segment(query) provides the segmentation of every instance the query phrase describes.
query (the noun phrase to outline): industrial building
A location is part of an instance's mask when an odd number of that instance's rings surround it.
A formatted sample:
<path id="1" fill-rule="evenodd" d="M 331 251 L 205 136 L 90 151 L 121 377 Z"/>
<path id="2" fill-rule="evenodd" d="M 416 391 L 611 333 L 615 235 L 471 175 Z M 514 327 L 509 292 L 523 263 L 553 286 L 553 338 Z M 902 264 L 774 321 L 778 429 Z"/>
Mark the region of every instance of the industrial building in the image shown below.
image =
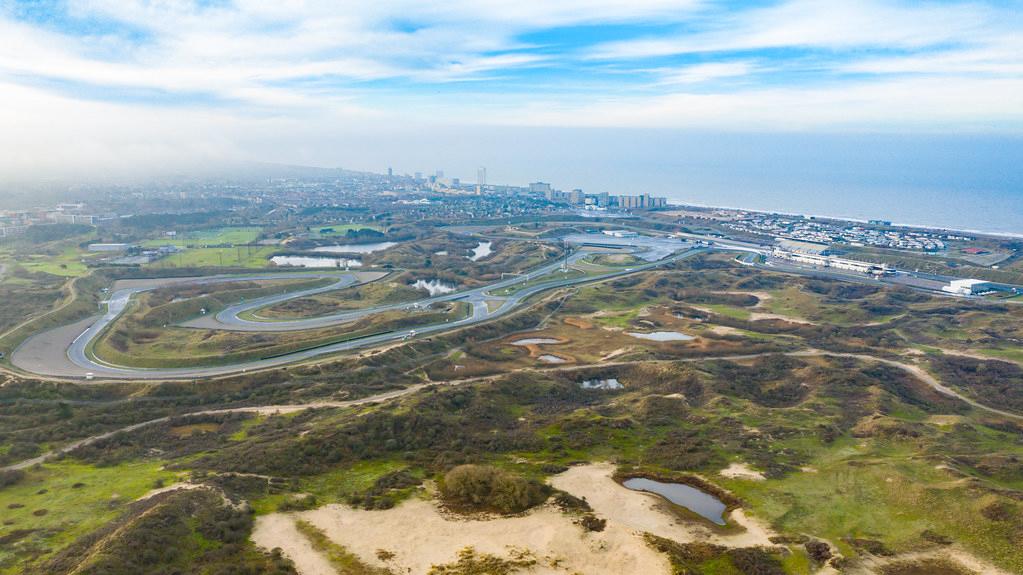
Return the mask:
<path id="1" fill-rule="evenodd" d="M 637 232 L 626 230 L 604 230 L 601 232 L 605 235 L 618 238 L 633 238 L 638 236 Z"/>
<path id="2" fill-rule="evenodd" d="M 832 268 L 873 275 L 893 275 L 895 270 L 886 264 L 879 264 L 846 259 L 820 254 L 807 254 L 777 249 L 772 253 L 774 257 L 800 263 L 826 268 Z"/>
<path id="3" fill-rule="evenodd" d="M 121 243 L 94 243 L 87 246 L 88 251 L 93 252 L 113 252 L 126 251 L 131 247 L 129 244 Z"/>
<path id="4" fill-rule="evenodd" d="M 949 285 L 942 287 L 942 291 L 962 296 L 976 295 L 992 291 L 995 287 L 991 282 L 975 279 L 961 279 L 950 281 Z"/>

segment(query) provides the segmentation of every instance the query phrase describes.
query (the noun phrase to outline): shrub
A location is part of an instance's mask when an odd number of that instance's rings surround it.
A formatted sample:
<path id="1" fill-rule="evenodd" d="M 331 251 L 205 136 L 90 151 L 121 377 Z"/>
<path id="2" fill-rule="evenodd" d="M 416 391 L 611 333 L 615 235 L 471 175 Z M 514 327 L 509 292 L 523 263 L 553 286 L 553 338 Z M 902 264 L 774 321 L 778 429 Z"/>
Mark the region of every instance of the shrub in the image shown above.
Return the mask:
<path id="1" fill-rule="evenodd" d="M 815 563 L 822 564 L 829 560 L 833 556 L 829 545 L 822 541 L 807 541 L 804 545 L 809 556 Z"/>
<path id="2" fill-rule="evenodd" d="M 453 506 L 482 511 L 494 511 L 502 513 L 515 513 L 524 511 L 545 501 L 551 492 L 549 487 L 541 483 L 523 478 L 490 466 L 478 465 L 461 465 L 450 470 L 444 477 L 440 486 L 442 497 Z"/>
<path id="3" fill-rule="evenodd" d="M 597 517 L 591 513 L 587 513 L 578 522 L 586 531 L 595 532 L 601 532 L 605 529 L 607 521 L 605 519 Z"/>
<path id="4" fill-rule="evenodd" d="M 0 488 L 14 485 L 21 481 L 25 476 L 25 472 L 18 469 L 14 469 L 12 470 L 4 470 L 0 471 Z"/>

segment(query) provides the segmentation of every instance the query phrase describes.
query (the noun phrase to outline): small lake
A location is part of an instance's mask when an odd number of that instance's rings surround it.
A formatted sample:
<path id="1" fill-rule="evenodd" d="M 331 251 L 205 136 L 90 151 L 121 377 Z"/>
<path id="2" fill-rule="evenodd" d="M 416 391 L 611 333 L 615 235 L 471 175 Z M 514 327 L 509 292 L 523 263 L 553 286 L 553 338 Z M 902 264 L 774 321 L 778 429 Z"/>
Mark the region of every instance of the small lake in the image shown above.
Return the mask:
<path id="1" fill-rule="evenodd" d="M 555 364 L 565 363 L 566 361 L 565 359 L 555 355 L 547 354 L 539 355 L 538 359 L 544 363 Z"/>
<path id="2" fill-rule="evenodd" d="M 627 335 L 637 338 L 661 342 L 680 341 L 694 340 L 694 337 L 679 332 L 671 331 L 656 331 L 654 332 L 626 332 Z"/>
<path id="3" fill-rule="evenodd" d="M 479 242 L 476 248 L 471 249 L 473 255 L 468 258 L 472 261 L 477 261 L 491 254 L 492 252 L 492 242 Z"/>
<path id="4" fill-rule="evenodd" d="M 585 380 L 578 385 L 584 389 L 615 390 L 622 389 L 625 387 L 615 378 L 609 378 L 611 379 L 591 380 Z"/>
<path id="5" fill-rule="evenodd" d="M 676 504 L 686 508 L 718 525 L 726 525 L 724 514 L 727 506 L 717 498 L 692 486 L 676 483 L 665 483 L 644 478 L 634 478 L 624 481 L 623 485 L 631 490 L 649 492 L 659 495 Z"/>
<path id="6" fill-rule="evenodd" d="M 377 243 L 357 244 L 348 244 L 316 247 L 311 251 L 323 253 L 350 253 L 367 254 L 384 250 L 399 244 L 396 242 L 375 242 Z"/>
<path id="7" fill-rule="evenodd" d="M 521 346 L 537 345 L 548 344 L 557 344 L 561 341 L 557 339 L 547 338 L 525 338 L 527 339 L 522 339 L 512 342 L 512 345 Z"/>
<path id="8" fill-rule="evenodd" d="M 311 268 L 334 268 L 361 267 L 362 263 L 360 260 L 347 258 L 325 257 L 299 256 L 273 256 L 270 261 L 277 266 L 285 266 Z"/>
<path id="9" fill-rule="evenodd" d="M 415 288 L 420 289 L 424 289 L 428 291 L 430 296 L 441 295 L 454 292 L 456 288 L 437 279 L 425 280 L 421 279 L 410 285 Z"/>

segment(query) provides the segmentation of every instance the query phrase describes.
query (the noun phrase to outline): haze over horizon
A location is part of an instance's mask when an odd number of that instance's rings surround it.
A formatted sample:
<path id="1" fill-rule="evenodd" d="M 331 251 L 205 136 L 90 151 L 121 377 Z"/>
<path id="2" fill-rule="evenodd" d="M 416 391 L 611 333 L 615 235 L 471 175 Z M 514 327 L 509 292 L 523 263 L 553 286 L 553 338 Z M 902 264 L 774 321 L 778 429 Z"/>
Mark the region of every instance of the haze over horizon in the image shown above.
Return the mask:
<path id="1" fill-rule="evenodd" d="M 598 2 L 503 1 L 420 3 L 402 1 L 345 5 L 312 1 L 270 6 L 254 2 L 160 2 L 93 0 L 0 3 L 0 116 L 0 182 L 85 181 L 107 178 L 145 178 L 183 172 L 206 173 L 252 161 L 382 171 L 389 165 L 406 172 L 440 169 L 468 180 L 485 164 L 493 182 L 516 183 L 545 178 L 561 186 L 627 192 L 648 188 L 679 200 L 713 204 L 722 189 L 746 194 L 735 199 L 751 207 L 789 209 L 789 205 L 758 205 L 757 195 L 787 197 L 821 186 L 871 194 L 927 189 L 931 195 L 1009 202 L 1009 215 L 1022 215 L 1018 162 L 1023 152 L 1023 14 L 1010 2 L 815 1 L 715 2 L 700 0 L 602 0 Z"/>

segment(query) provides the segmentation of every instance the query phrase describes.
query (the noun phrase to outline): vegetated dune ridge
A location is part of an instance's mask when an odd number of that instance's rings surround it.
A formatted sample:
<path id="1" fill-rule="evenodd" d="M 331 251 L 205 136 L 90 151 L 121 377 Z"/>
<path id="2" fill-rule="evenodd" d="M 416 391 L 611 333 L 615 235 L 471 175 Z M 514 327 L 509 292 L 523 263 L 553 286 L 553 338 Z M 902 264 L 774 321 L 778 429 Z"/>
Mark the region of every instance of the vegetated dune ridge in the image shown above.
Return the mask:
<path id="1" fill-rule="evenodd" d="M 681 521 L 663 507 L 660 497 L 627 489 L 613 480 L 614 465 L 603 463 L 575 467 L 551 479 L 551 485 L 587 499 L 598 516 L 608 519 L 603 532 L 586 532 L 573 522 L 573 517 L 548 505 L 519 516 L 486 519 L 454 517 L 441 511 L 434 502 L 415 498 L 387 511 L 367 511 L 333 504 L 300 514 L 274 514 L 257 519 L 252 540 L 268 549 L 279 547 L 294 560 L 302 575 L 319 574 L 319 559 L 302 557 L 309 552 L 308 542 L 293 528 L 297 517 L 308 521 L 369 564 L 385 566 L 376 556 L 377 549 L 396 554 L 386 565 L 399 573 L 426 574 L 432 566 L 456 561 L 458 551 L 466 547 L 506 558 L 511 550 L 531 552 L 538 562 L 528 573 L 539 575 L 573 573 L 618 575 L 623 573 L 666 574 L 672 572 L 667 558 L 647 545 L 642 537 L 645 532 L 683 542 L 708 541 L 732 547 L 770 545 L 768 530 L 736 510 L 730 517 L 747 531 L 734 535 L 717 535 L 699 524 Z"/>

